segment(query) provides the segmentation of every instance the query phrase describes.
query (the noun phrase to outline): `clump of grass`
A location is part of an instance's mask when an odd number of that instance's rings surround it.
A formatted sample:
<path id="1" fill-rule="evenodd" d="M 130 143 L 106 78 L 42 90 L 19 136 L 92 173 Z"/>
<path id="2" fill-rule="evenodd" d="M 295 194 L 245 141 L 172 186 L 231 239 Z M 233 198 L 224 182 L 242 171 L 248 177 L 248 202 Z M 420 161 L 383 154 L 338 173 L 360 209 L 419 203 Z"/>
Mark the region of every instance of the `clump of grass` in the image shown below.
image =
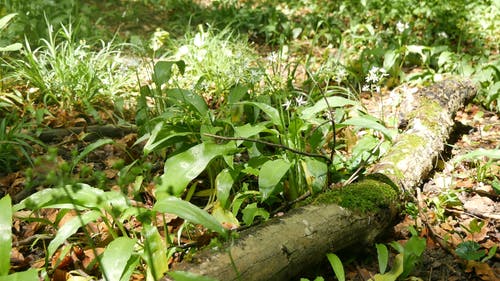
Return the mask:
<path id="1" fill-rule="evenodd" d="M 32 88 L 31 98 L 36 101 L 41 101 L 47 105 L 56 105 L 66 108 L 79 108 L 92 106 L 111 99 L 124 93 L 130 82 L 131 72 L 120 65 L 118 60 L 121 54 L 117 46 L 112 43 L 100 42 L 100 46 L 93 46 L 82 40 L 76 42 L 74 32 L 71 27 L 62 26 L 60 30 L 54 31 L 53 26 L 49 25 L 48 39 L 42 39 L 43 45 L 34 50 L 27 41 L 22 59 L 14 61 L 13 66 L 17 71 L 17 75 Z"/>
<path id="2" fill-rule="evenodd" d="M 174 60 L 184 60 L 186 67 L 183 77 L 179 77 L 175 81 L 178 87 L 185 89 L 193 89 L 203 93 L 206 99 L 216 104 L 220 102 L 233 86 L 241 84 L 255 85 L 262 77 L 262 72 L 256 65 L 257 57 L 246 42 L 226 29 L 219 31 L 209 27 L 205 30 L 201 24 L 195 34 L 187 33 L 185 40 L 173 42 L 175 53 L 170 55 L 169 59 Z"/>

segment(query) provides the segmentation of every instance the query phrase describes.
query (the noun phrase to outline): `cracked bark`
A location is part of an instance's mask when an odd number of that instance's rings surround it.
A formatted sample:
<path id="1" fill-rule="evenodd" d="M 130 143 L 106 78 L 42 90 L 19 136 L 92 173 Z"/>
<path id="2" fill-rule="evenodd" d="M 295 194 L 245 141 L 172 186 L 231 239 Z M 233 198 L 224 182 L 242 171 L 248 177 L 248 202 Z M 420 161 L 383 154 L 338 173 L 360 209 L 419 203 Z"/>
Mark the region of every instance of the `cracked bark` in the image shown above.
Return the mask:
<path id="1" fill-rule="evenodd" d="M 328 252 L 334 252 L 346 248 L 373 242 L 375 238 L 394 223 L 397 216 L 399 202 L 393 202 L 393 205 L 365 214 L 348 210 L 335 204 L 310 205 L 292 210 L 282 217 L 273 218 L 266 223 L 242 232 L 239 239 L 228 243 L 220 249 L 206 249 L 195 255 L 191 261 L 178 264 L 172 270 L 182 270 L 221 280 L 289 280 L 322 261 Z M 433 162 L 442 150 L 452 128 L 454 113 L 476 94 L 476 87 L 468 80 L 449 79 L 419 90 L 414 96 L 414 106 L 404 114 L 408 122 L 407 130 L 397 137 L 391 150 L 375 165 L 369 171 L 374 174 L 382 174 L 388 177 L 401 191 L 412 192 L 433 168 Z M 162 280 L 170 280 L 166 275 Z"/>

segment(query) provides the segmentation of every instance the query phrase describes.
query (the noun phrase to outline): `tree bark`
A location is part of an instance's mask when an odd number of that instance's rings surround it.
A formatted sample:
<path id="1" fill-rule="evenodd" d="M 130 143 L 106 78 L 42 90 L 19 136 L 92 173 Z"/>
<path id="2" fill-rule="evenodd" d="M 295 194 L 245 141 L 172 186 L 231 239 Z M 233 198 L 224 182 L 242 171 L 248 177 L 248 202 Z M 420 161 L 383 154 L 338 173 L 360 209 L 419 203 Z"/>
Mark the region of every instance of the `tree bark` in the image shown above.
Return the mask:
<path id="1" fill-rule="evenodd" d="M 369 172 L 379 176 L 370 177 L 343 188 L 332 197 L 328 194 L 320 195 L 315 203 L 295 209 L 281 217 L 276 217 L 261 225 L 242 232 L 239 239 L 228 243 L 219 249 L 206 249 L 195 255 L 191 261 L 179 264 L 172 270 L 180 270 L 214 278 L 218 280 L 289 280 L 324 260 L 325 254 L 349 247 L 370 243 L 387 228 L 393 225 L 399 212 L 404 192 L 412 192 L 433 168 L 433 162 L 438 156 L 450 134 L 455 113 L 464 103 L 475 95 L 476 89 L 472 82 L 449 79 L 419 90 L 413 97 L 413 106 L 405 113 L 408 124 L 407 130 L 397 137 L 393 146 Z M 363 206 L 358 206 L 348 200 L 354 197 L 342 193 L 371 197 L 370 190 L 375 190 L 375 198 L 380 191 L 388 200 L 378 198 L 371 201 L 362 201 Z M 364 206 L 373 203 L 375 207 L 369 210 L 359 210 Z M 352 209 L 346 208 L 349 203 Z M 161 280 L 169 280 L 167 276 Z"/>

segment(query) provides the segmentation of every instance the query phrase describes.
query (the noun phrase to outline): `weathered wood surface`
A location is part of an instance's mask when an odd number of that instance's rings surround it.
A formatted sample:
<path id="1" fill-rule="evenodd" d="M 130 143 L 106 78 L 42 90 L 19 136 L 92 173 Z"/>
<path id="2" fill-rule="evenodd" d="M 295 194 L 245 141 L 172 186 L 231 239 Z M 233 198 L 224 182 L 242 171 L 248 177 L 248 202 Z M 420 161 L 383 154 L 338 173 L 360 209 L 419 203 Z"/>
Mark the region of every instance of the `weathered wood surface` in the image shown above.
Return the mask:
<path id="1" fill-rule="evenodd" d="M 85 127 L 61 128 L 47 129 L 43 130 L 38 137 L 42 142 L 49 143 L 59 141 L 68 136 L 75 134 L 86 133 L 83 139 L 86 141 L 93 141 L 104 137 L 117 138 L 122 137 L 128 134 L 136 132 L 137 128 L 134 126 L 127 126 L 105 125 L 92 125 Z"/>
<path id="2" fill-rule="evenodd" d="M 371 242 L 388 227 L 392 225 L 396 217 L 398 203 L 368 214 L 361 214 L 347 210 L 335 204 L 323 205 L 310 205 L 293 210 L 282 217 L 274 218 L 262 225 L 242 233 L 240 238 L 232 244 L 228 243 L 223 249 L 207 249 L 196 255 L 191 262 L 182 263 L 173 269 L 186 271 L 221 280 L 290 280 L 323 260 L 326 253 Z M 407 113 L 408 125 L 407 130 L 398 137 L 394 145 L 378 164 L 369 169 L 371 173 L 382 173 L 388 177 L 402 190 L 410 192 L 426 177 L 433 167 L 433 160 L 437 158 L 451 132 L 454 114 L 464 103 L 475 95 L 476 89 L 471 81 L 446 80 L 421 90 L 414 96 L 416 107 Z M 169 280 L 167 276 L 161 280 Z"/>

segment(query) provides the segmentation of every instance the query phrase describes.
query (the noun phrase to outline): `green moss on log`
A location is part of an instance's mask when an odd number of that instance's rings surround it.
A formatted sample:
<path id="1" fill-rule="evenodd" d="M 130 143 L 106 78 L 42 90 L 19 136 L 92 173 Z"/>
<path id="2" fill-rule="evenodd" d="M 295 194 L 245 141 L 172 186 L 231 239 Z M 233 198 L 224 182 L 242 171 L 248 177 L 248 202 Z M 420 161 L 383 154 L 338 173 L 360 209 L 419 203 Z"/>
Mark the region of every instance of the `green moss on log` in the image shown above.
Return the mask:
<path id="1" fill-rule="evenodd" d="M 398 204 L 398 194 L 397 187 L 392 182 L 388 183 L 387 181 L 369 177 L 357 183 L 348 185 L 345 187 L 320 194 L 313 202 L 315 204 L 337 204 L 345 208 L 362 213 L 372 213 L 380 211 L 382 209 L 394 209 Z"/>

